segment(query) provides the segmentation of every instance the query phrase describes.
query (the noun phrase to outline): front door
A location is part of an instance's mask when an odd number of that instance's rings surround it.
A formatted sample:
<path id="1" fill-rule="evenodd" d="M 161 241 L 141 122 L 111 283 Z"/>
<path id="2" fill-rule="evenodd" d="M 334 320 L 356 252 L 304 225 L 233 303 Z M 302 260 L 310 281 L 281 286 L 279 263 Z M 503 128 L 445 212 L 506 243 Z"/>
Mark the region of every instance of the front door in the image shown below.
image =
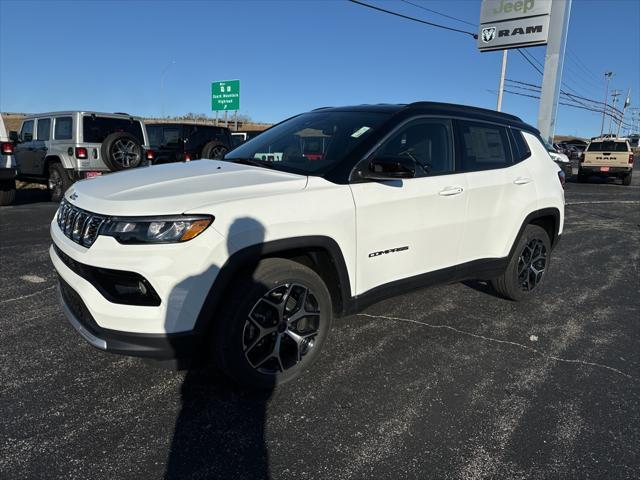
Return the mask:
<path id="1" fill-rule="evenodd" d="M 34 145 L 35 141 L 34 136 L 34 132 L 35 120 L 27 120 L 23 122 L 20 133 L 20 143 L 17 144 L 14 151 L 18 174 L 26 176 L 33 176 L 37 175 L 34 164 Z"/>
<path id="2" fill-rule="evenodd" d="M 356 294 L 360 295 L 376 287 L 413 276 L 445 269 L 442 274 L 452 273 L 458 259 L 458 249 L 466 213 L 466 175 L 454 173 L 453 129 L 450 120 L 427 118 L 416 118 L 403 125 L 390 135 L 370 158 L 377 156 L 412 158 L 416 163 L 416 177 L 402 180 L 374 181 L 351 184 L 356 210 L 357 241 Z"/>

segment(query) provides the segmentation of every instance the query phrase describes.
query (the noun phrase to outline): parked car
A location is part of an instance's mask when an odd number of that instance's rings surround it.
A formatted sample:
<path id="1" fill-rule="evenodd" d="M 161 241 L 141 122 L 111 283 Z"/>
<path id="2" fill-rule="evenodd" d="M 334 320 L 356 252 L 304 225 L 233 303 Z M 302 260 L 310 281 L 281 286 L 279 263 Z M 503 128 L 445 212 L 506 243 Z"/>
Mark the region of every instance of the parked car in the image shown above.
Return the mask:
<path id="1" fill-rule="evenodd" d="M 184 123 L 163 123 L 161 124 L 147 124 L 147 130 L 149 135 L 151 147 L 155 153 L 154 164 L 182 161 L 188 161 L 202 158 L 213 159 L 221 159 L 232 147 L 232 139 L 230 130 L 225 127 Z"/>
<path id="2" fill-rule="evenodd" d="M 408 105 L 378 105 L 320 109 L 289 118 L 228 153 L 223 161 L 196 161 L 161 165 L 77 183 L 66 194 L 52 222 L 50 257 L 59 275 L 63 310 L 80 335 L 98 349 L 130 355 L 181 359 L 206 352 L 230 378 L 250 387 L 265 387 L 294 378 L 313 363 L 325 342 L 334 317 L 353 313 L 387 297 L 423 286 L 473 278 L 490 280 L 499 294 L 512 300 L 525 300 L 536 294 L 547 275 L 551 253 L 562 233 L 564 217 L 564 174 L 550 158 L 536 129 L 514 116 L 485 109 L 421 101 Z M 303 156 L 302 132 L 322 132 L 324 141 L 319 159 Z"/>
<path id="3" fill-rule="evenodd" d="M 580 159 L 580 163 L 578 177 L 578 182 L 585 182 L 589 176 L 610 177 L 616 177 L 620 179 L 623 185 L 628 186 L 631 184 L 634 161 L 634 155 L 627 139 L 609 138 L 604 137 L 590 142 Z"/>
<path id="4" fill-rule="evenodd" d="M 553 161 L 560 167 L 565 174 L 565 176 L 570 176 L 572 173 L 571 161 L 565 154 L 558 151 L 551 145 L 545 142 L 544 145 Z"/>
<path id="5" fill-rule="evenodd" d="M 63 111 L 28 116 L 23 119 L 15 150 L 18 179 L 48 185 L 52 201 L 59 201 L 72 183 L 77 180 L 97 176 L 107 172 L 124 170 L 144 165 L 154 156 L 150 149 L 145 126 L 141 119 L 123 113 L 119 114 L 77 111 Z"/>
<path id="6" fill-rule="evenodd" d="M 16 172 L 14 154 L 14 146 L 13 142 L 10 138 L 5 126 L 2 116 L 0 116 L 0 206 L 5 206 L 10 204 L 14 201 L 15 195 L 15 182 Z"/>

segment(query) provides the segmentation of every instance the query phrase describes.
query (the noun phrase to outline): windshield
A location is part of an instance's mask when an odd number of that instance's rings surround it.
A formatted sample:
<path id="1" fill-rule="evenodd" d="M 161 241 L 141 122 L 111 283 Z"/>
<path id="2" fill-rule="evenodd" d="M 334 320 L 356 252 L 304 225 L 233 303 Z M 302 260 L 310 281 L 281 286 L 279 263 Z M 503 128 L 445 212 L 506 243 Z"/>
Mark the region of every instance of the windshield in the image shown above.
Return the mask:
<path id="1" fill-rule="evenodd" d="M 628 150 L 626 142 L 604 141 L 600 142 L 593 142 L 589 144 L 587 151 L 594 152 L 627 152 Z"/>
<path id="2" fill-rule="evenodd" d="M 343 160 L 355 148 L 389 117 L 389 113 L 365 112 L 317 111 L 303 114 L 290 119 L 276 126 L 243 144 L 225 156 L 226 161 L 249 161 L 253 164 L 262 164 L 274 169 L 307 175 L 321 176 Z"/>

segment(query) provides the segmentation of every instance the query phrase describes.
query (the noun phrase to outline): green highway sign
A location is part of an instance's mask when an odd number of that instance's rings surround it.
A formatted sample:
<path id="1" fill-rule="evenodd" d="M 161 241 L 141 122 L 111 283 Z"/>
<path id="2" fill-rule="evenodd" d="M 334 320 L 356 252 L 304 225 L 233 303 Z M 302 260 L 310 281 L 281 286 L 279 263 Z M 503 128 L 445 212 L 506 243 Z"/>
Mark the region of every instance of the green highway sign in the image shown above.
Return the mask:
<path id="1" fill-rule="evenodd" d="M 229 110 L 239 110 L 240 104 L 240 80 L 230 80 L 232 81 L 213 82 L 211 85 L 211 107 L 212 111 Z"/>

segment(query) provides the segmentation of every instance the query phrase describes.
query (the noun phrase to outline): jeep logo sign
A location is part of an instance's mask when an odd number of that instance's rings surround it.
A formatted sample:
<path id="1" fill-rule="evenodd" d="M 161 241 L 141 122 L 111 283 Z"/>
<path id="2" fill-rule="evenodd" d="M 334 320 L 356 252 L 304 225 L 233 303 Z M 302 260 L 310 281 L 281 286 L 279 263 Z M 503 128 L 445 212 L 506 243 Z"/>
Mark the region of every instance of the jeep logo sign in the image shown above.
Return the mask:
<path id="1" fill-rule="evenodd" d="M 482 51 L 486 51 L 543 45 L 547 43 L 549 20 L 552 0 L 483 0 L 481 10 L 481 23 L 479 29 L 477 46 Z"/>

